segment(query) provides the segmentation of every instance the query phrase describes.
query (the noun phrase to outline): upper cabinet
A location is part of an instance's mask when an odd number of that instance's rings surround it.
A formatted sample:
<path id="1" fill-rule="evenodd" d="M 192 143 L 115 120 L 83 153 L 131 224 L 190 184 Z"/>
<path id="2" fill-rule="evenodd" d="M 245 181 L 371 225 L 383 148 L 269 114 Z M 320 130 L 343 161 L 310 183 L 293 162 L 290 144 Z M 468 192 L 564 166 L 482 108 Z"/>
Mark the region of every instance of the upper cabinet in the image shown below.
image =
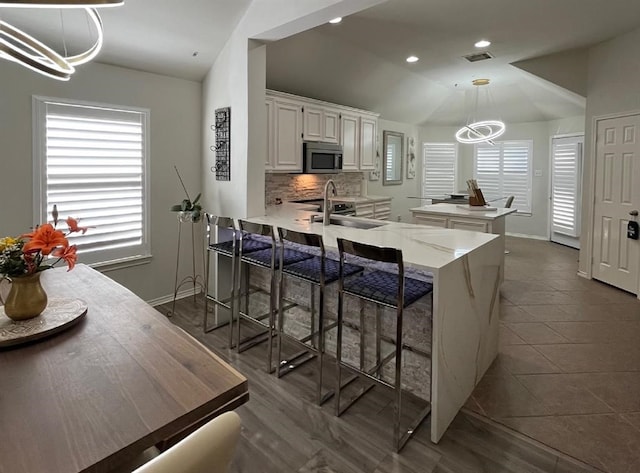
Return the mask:
<path id="1" fill-rule="evenodd" d="M 302 172 L 302 141 L 317 141 L 342 144 L 343 148 L 343 171 L 361 171 L 374 169 L 377 149 L 377 114 L 365 111 L 319 101 L 289 94 L 267 90 L 266 100 L 267 114 L 267 140 L 268 152 L 266 170 L 273 172 Z"/>
<path id="2" fill-rule="evenodd" d="M 295 101 L 278 98 L 274 98 L 273 105 L 273 124 L 268 124 L 267 129 L 269 130 L 272 125 L 273 140 L 267 139 L 267 142 L 273 141 L 273 151 L 272 166 L 271 170 L 276 171 L 301 172 L 302 168 L 302 104 Z"/>
<path id="3" fill-rule="evenodd" d="M 374 170 L 377 150 L 377 119 L 369 117 L 360 117 L 360 170 Z"/>
<path id="4" fill-rule="evenodd" d="M 315 106 L 310 104 L 303 105 L 303 139 L 307 141 L 317 141 L 335 143 L 339 143 L 339 113 L 337 110 L 324 107 Z"/>
<path id="5" fill-rule="evenodd" d="M 360 117 L 353 113 L 343 112 L 341 115 L 341 144 L 343 147 L 343 170 L 348 171 L 359 171 L 360 141 Z"/>

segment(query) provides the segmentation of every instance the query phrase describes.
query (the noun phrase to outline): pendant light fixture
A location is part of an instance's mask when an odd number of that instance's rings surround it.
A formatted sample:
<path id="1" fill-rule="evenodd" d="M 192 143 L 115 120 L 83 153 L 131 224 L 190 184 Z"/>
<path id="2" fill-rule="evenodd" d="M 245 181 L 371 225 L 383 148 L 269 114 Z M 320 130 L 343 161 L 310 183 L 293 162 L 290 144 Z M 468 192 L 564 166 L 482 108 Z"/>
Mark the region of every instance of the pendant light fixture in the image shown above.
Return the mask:
<path id="1" fill-rule="evenodd" d="M 96 8 L 118 6 L 123 4 L 124 0 L 0 0 L 0 8 L 32 8 L 83 9 L 97 32 L 97 37 L 93 45 L 79 55 L 63 56 L 34 37 L 4 21 L 0 20 L 0 57 L 20 64 L 34 71 L 51 78 L 64 81 L 68 80 L 75 70 L 75 66 L 88 62 L 98 54 L 103 44 L 103 25 Z"/>
<path id="2" fill-rule="evenodd" d="M 506 129 L 505 123 L 497 119 L 479 120 L 477 115 L 479 102 L 479 88 L 482 86 L 488 86 L 490 79 L 476 79 L 471 82 L 476 87 L 475 94 L 474 113 L 469 119 L 466 125 L 465 125 L 457 131 L 455 137 L 458 142 L 468 144 L 487 142 L 494 145 L 492 140 L 502 135 Z M 486 91 L 487 104 L 490 105 L 491 100 L 487 88 Z"/>

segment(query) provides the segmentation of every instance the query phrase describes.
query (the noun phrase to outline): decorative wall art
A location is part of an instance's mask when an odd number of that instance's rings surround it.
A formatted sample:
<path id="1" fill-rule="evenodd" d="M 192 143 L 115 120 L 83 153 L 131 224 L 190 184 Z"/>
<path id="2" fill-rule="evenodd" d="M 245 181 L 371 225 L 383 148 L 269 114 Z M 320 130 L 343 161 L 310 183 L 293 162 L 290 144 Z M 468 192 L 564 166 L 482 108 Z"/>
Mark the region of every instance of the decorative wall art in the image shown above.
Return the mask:
<path id="1" fill-rule="evenodd" d="M 211 146 L 211 150 L 215 152 L 215 165 L 211 169 L 216 175 L 216 180 L 226 181 L 230 181 L 230 107 L 220 108 L 215 110 L 215 124 L 211 127 L 215 134 L 215 145 Z"/>
<path id="2" fill-rule="evenodd" d="M 369 172 L 369 180 L 372 181 L 378 181 L 380 178 L 380 170 L 381 166 L 380 163 L 380 157 L 379 150 L 376 150 L 375 167 L 375 169 Z"/>
<path id="3" fill-rule="evenodd" d="M 407 172 L 407 179 L 414 179 L 416 174 L 416 166 L 415 143 L 415 138 L 410 136 L 411 137 L 407 137 L 407 164 L 406 168 Z"/>

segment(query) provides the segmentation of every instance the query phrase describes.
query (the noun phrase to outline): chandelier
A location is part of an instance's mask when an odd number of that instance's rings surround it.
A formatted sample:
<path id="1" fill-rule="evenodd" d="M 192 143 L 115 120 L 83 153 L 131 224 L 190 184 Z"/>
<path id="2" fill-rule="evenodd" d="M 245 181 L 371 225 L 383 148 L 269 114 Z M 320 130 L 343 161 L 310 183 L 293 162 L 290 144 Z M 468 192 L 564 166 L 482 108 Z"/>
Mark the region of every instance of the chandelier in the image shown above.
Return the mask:
<path id="1" fill-rule="evenodd" d="M 458 130 L 455 135 L 457 142 L 468 144 L 487 142 L 494 145 L 492 140 L 500 136 L 505 132 L 506 128 L 505 124 L 500 120 L 477 120 L 477 113 L 479 98 L 479 87 L 489 85 L 490 79 L 476 79 L 471 82 L 476 87 L 475 94 L 474 115 L 468 120 L 467 124 Z M 487 102 L 490 102 L 490 97 L 487 88 Z"/>
<path id="2" fill-rule="evenodd" d="M 75 67 L 90 61 L 99 53 L 103 43 L 103 25 L 96 8 L 118 6 L 123 4 L 125 0 L 0 0 L 0 7 L 27 8 L 65 8 L 84 9 L 87 16 L 97 32 L 97 37 L 94 43 L 85 51 L 79 54 L 67 56 L 59 53 L 34 37 L 4 21 L 0 20 L 0 58 L 12 61 L 48 77 L 65 81 L 75 72 Z"/>

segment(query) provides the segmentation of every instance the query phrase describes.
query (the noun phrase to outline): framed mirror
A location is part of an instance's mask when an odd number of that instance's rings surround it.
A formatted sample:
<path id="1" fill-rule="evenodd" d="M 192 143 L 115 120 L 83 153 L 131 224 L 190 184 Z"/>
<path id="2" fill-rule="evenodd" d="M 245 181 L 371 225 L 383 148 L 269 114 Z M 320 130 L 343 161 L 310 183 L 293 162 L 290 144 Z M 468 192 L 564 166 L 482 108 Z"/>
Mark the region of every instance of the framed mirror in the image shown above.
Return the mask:
<path id="1" fill-rule="evenodd" d="M 397 132 L 384 130 L 383 133 L 383 185 L 397 185 L 402 184 L 403 178 L 403 163 L 402 165 L 404 150 L 403 151 L 404 139 L 404 134 Z"/>

